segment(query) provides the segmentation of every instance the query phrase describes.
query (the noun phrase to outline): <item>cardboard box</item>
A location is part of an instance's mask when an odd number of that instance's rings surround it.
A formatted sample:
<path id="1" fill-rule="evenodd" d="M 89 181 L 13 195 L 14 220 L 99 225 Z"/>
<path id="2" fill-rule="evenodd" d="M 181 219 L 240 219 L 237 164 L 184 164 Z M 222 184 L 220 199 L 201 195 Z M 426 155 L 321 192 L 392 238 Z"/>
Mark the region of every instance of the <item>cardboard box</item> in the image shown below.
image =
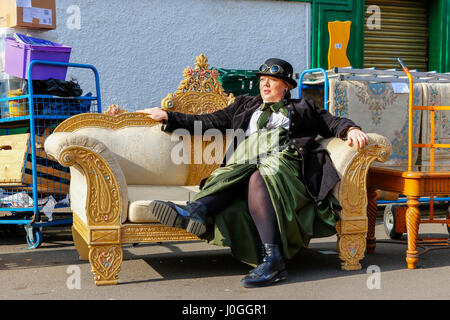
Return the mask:
<path id="1" fill-rule="evenodd" d="M 0 27 L 2 27 L 36 29 L 56 29 L 56 7 L 55 0 L 0 0 Z"/>
<path id="2" fill-rule="evenodd" d="M 0 185 L 22 185 L 22 177 L 24 173 L 25 161 L 27 156 L 28 144 L 30 133 L 22 134 L 7 136 L 0 136 Z"/>
<path id="3" fill-rule="evenodd" d="M 0 187 L 9 192 L 15 189 L 15 193 L 32 191 L 33 178 L 32 173 L 31 150 L 29 150 L 30 133 L 19 134 L 0 136 Z M 70 186 L 70 174 L 68 170 L 62 167 L 49 158 L 45 152 L 43 147 L 46 136 L 41 136 L 35 135 L 36 147 L 36 169 L 38 193 L 47 194 L 68 194 Z"/>

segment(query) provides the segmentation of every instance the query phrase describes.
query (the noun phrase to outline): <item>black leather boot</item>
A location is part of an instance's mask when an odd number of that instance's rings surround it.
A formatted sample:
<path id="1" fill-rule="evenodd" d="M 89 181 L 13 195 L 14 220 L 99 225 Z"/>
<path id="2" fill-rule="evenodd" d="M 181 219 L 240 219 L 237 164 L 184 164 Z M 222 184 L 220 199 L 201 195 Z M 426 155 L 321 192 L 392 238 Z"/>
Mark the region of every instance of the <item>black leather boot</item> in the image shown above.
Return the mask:
<path id="1" fill-rule="evenodd" d="M 272 244 L 264 244 L 264 257 L 261 263 L 255 268 L 250 271 L 241 281 L 241 285 L 248 288 L 255 287 L 260 287 L 270 285 L 275 282 L 283 280 L 287 278 L 287 272 L 285 269 L 285 264 L 283 259 L 278 245 Z"/>
<path id="2" fill-rule="evenodd" d="M 202 203 L 198 201 L 189 201 L 184 205 L 179 205 L 169 201 L 153 200 L 150 205 L 150 209 L 155 217 L 157 219 L 163 224 L 172 227 L 182 228 L 189 232 L 199 236 L 203 235 L 206 230 L 206 226 L 205 219 L 207 211 L 207 207 Z"/>

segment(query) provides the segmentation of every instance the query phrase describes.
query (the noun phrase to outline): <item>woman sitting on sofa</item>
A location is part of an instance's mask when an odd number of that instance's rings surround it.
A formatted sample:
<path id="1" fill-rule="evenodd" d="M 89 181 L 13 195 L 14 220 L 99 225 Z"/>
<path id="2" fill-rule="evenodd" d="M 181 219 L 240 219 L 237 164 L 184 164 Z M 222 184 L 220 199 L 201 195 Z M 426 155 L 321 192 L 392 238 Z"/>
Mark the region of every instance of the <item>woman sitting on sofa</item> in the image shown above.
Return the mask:
<path id="1" fill-rule="evenodd" d="M 334 137 L 345 139 L 358 150 L 368 144 L 368 136 L 350 119 L 336 117 L 314 105 L 313 101 L 302 99 L 291 99 L 289 91 L 296 87 L 297 83 L 293 78 L 293 69 L 290 63 L 280 59 L 271 58 L 259 67 L 260 96 L 238 96 L 234 102 L 224 109 L 209 114 L 191 115 L 154 108 L 140 110 L 152 119 L 163 122 L 162 130 L 172 132 L 181 127 L 193 133 L 195 120 L 201 122 L 203 132 L 214 127 L 224 133 L 226 129 L 245 130 L 246 139 L 227 152 L 231 157 L 202 181 L 199 193 L 185 206 L 158 200 L 152 202 L 152 212 L 157 219 L 168 226 L 184 228 L 210 243 L 231 247 L 233 255 L 242 261 L 255 267 L 240 282 L 245 287 L 257 287 L 271 284 L 286 278 L 285 260 L 291 259 L 300 249 L 307 247 L 311 238 L 329 236 L 336 233 L 335 224 L 339 217 L 340 205 L 331 192 L 339 179 L 328 153 L 315 139 L 319 135 L 325 138 Z"/>

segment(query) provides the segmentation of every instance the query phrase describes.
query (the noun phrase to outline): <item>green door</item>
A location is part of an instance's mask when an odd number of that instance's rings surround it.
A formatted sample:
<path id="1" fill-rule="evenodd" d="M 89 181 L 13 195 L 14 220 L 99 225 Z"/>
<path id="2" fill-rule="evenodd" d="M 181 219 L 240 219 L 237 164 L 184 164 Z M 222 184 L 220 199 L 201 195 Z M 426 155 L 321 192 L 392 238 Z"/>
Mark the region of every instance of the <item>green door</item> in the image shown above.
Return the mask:
<path id="1" fill-rule="evenodd" d="M 312 17 L 311 38 L 311 65 L 313 69 L 319 67 L 328 69 L 328 51 L 329 45 L 328 22 L 335 21 L 352 21 L 350 34 L 350 38 L 347 50 L 347 56 L 353 68 L 363 68 L 364 46 L 364 1 L 344 0 L 313 0 L 311 4 Z"/>
<path id="2" fill-rule="evenodd" d="M 433 0 L 428 2 L 429 8 L 429 15 L 428 19 L 429 25 L 429 70 L 436 70 L 439 72 L 450 72 L 450 56 L 449 52 L 450 48 L 449 38 L 450 34 L 450 17 L 449 13 L 450 7 L 450 0 Z"/>
<path id="3" fill-rule="evenodd" d="M 311 3 L 312 26 L 311 27 L 311 68 L 321 67 L 327 69 L 329 64 L 327 58 L 329 45 L 328 26 L 328 22 L 333 21 L 352 21 L 349 45 L 347 51 L 347 55 L 351 63 L 354 68 L 364 68 L 364 52 L 365 8 L 365 0 L 291 0 Z M 450 0 L 422 0 L 427 4 L 428 18 L 428 70 L 436 70 L 439 72 L 450 72 Z M 382 5 L 386 0 L 380 0 L 378 5 Z M 377 3 L 377 1 L 370 1 L 370 3 Z M 427 50 L 426 45 L 424 49 Z"/>

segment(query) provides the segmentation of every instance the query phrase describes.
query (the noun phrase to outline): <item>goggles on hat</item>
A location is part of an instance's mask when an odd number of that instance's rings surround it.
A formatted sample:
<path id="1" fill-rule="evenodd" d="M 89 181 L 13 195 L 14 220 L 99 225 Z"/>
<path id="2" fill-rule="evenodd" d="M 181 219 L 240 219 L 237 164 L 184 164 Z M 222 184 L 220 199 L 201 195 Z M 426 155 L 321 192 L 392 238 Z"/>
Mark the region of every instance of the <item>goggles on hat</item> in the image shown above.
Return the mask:
<path id="1" fill-rule="evenodd" d="M 283 68 L 280 66 L 275 64 L 269 67 L 267 64 L 263 64 L 257 69 L 261 72 L 265 72 L 264 73 L 268 71 L 269 73 L 274 74 L 283 74 L 284 72 Z"/>

